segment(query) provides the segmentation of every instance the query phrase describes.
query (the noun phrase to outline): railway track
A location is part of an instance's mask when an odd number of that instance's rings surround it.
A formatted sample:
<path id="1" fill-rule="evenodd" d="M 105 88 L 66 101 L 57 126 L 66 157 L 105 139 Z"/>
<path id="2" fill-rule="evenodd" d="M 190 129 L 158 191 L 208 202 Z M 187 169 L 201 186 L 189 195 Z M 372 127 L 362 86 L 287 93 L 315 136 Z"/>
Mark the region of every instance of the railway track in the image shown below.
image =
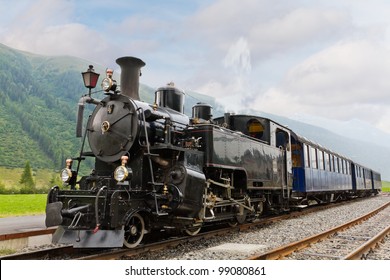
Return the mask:
<path id="1" fill-rule="evenodd" d="M 149 243 L 133 249 L 75 249 L 70 246 L 66 246 L 46 249 L 33 252 L 22 253 L 0 257 L 1 260 L 9 260 L 50 259 L 83 259 L 87 260 L 118 259 L 136 259 L 141 255 L 150 252 L 161 251 L 167 248 L 173 248 L 177 246 L 186 246 L 201 240 L 207 240 L 211 238 L 234 233 L 235 232 L 243 232 L 256 227 L 260 227 L 272 223 L 308 214 L 314 212 L 343 205 L 354 201 L 340 203 L 307 208 L 302 210 L 278 216 L 263 218 L 254 222 L 241 225 L 234 227 L 215 228 L 206 229 L 206 231 L 195 236 L 174 237 L 167 235 L 165 240 L 156 242 L 155 239 L 161 239 L 161 235 L 159 234 L 158 238 L 151 238 Z"/>
<path id="2" fill-rule="evenodd" d="M 235 232 L 248 230 L 254 227 L 276 222 L 283 219 L 287 219 L 299 215 L 303 215 L 314 211 L 318 211 L 318 209 L 306 209 L 308 210 L 297 213 L 297 212 L 269 218 L 265 218 L 252 223 L 243 224 L 236 227 L 212 228 L 202 233 L 193 236 L 173 237 L 169 237 L 165 240 L 159 241 L 151 241 L 151 243 L 145 244 L 132 249 L 123 248 L 119 249 L 77 249 L 70 246 L 65 246 L 43 250 L 16 254 L 0 257 L 0 260 L 17 260 L 40 259 L 71 259 L 94 260 L 124 259 L 129 258 L 135 258 L 137 255 L 154 251 L 162 250 L 166 248 L 175 247 L 180 245 L 184 245 L 189 243 Z"/>
<path id="3" fill-rule="evenodd" d="M 257 260 L 296 259 L 313 260 L 329 260 L 342 259 L 346 260 L 357 259 L 366 259 L 369 253 L 376 248 L 381 241 L 390 233 L 390 202 L 387 203 L 371 212 L 347 223 L 315 235 L 309 237 L 266 252 L 260 255 L 253 256 L 248 259 Z"/>

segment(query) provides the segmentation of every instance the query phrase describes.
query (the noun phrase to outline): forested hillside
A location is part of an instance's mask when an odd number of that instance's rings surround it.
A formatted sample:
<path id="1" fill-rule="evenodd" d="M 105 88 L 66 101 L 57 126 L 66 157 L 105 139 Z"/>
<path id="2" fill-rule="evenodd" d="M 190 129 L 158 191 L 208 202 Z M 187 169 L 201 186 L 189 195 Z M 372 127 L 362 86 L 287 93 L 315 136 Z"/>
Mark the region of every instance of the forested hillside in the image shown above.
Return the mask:
<path id="1" fill-rule="evenodd" d="M 13 167 L 23 167 L 26 161 L 30 161 L 33 168 L 41 168 L 58 169 L 63 167 L 65 157 L 76 156 L 80 148 L 81 140 L 75 137 L 75 128 L 77 104 L 81 95 L 88 93 L 82 82 L 81 72 L 87 69 L 90 62 L 71 57 L 48 57 L 31 54 L 12 49 L 0 44 L 0 166 Z M 200 95 L 196 93 L 187 94 L 186 107 L 186 113 L 190 114 L 192 105 L 202 100 L 214 102 L 213 98 Z M 146 102 L 152 103 L 154 98 L 154 89 L 141 84 L 140 91 L 140 97 Z M 96 71 L 104 78 L 104 67 L 95 67 Z M 94 94 L 95 98 L 103 98 L 103 94 Z M 99 83 L 95 91 L 101 90 Z M 88 109 L 92 110 L 94 106 L 90 105 Z"/>
<path id="2" fill-rule="evenodd" d="M 59 168 L 62 164 L 64 157 L 76 152 L 79 142 L 73 138 L 75 115 L 75 105 L 84 89 L 80 77 L 80 70 L 71 65 L 79 65 L 80 61 L 70 58 L 54 58 L 37 56 L 13 50 L 4 46 L 0 45 L 0 162 L 1 166 L 22 167 L 28 159 L 34 168 Z"/>

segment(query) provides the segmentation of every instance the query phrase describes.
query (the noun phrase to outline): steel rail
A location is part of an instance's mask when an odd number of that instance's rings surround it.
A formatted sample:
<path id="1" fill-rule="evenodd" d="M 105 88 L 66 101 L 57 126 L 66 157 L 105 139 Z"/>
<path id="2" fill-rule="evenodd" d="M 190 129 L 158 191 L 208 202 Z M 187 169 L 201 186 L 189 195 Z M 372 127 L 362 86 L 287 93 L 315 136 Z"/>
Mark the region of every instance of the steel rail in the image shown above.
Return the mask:
<path id="1" fill-rule="evenodd" d="M 368 253 L 378 245 L 390 232 L 390 224 L 389 226 L 380 232 L 372 238 L 363 244 L 355 250 L 343 258 L 345 260 L 359 260 L 363 258 L 364 259 L 367 253 Z"/>
<path id="2" fill-rule="evenodd" d="M 250 260 L 275 260 L 282 259 L 286 256 L 296 251 L 298 251 L 324 239 L 325 239 L 339 231 L 341 231 L 357 224 L 373 216 L 384 209 L 390 205 L 390 202 L 387 203 L 368 213 L 362 216 L 344 224 L 323 232 L 306 238 L 274 249 L 259 255 L 255 255 L 247 259 Z"/>

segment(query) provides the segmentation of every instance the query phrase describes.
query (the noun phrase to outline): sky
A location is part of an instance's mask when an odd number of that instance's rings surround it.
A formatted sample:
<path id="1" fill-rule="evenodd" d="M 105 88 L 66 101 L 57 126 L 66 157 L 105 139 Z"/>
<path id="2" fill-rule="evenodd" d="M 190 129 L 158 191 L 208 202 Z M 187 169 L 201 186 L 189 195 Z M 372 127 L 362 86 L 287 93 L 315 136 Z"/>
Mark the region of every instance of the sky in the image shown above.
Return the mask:
<path id="1" fill-rule="evenodd" d="M 384 0 L 290 0 L 194 0 L 190 1 L 170 0 L 85 1 L 69 0 L 0 0 L 0 5 L 7 8 L 0 18 L 0 43 L 21 50 L 44 55 L 71 55 L 89 60 L 96 64 L 117 69 L 116 58 L 123 56 L 136 56 L 147 64 L 142 70 L 141 83 L 154 87 L 158 87 L 172 81 L 179 87 L 188 91 L 194 91 L 215 97 L 229 111 L 238 113 L 252 109 L 297 119 L 313 116 L 345 122 L 358 119 L 390 134 L 390 1 Z"/>

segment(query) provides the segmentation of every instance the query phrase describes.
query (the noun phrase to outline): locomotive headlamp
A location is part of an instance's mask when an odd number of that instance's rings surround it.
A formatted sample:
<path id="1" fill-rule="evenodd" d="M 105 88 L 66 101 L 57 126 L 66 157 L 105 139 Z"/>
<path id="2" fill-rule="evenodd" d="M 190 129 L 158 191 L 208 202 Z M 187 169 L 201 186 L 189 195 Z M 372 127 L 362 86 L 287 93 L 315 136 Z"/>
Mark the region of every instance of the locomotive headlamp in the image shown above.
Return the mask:
<path id="1" fill-rule="evenodd" d="M 119 182 L 123 182 L 127 177 L 128 176 L 128 172 L 127 168 L 123 166 L 120 166 L 116 168 L 114 172 L 114 176 L 115 180 Z"/>
<path id="2" fill-rule="evenodd" d="M 112 79 L 113 71 L 112 69 L 107 68 L 106 71 L 106 78 L 104 78 L 101 84 L 103 90 L 107 93 L 112 90 L 112 91 L 116 91 L 115 90 L 117 86 L 116 81 Z"/>
<path id="3" fill-rule="evenodd" d="M 70 169 L 66 168 L 62 170 L 60 175 L 61 177 L 61 181 L 62 179 L 63 183 L 68 183 L 70 180 L 72 176 L 72 173 Z"/>
<path id="4" fill-rule="evenodd" d="M 128 160 L 128 156 L 122 156 L 121 159 L 121 166 L 117 167 L 114 172 L 114 177 L 116 181 L 121 182 L 125 181 L 132 173 L 131 169 L 126 167 L 126 164 Z"/>
<path id="5" fill-rule="evenodd" d="M 63 182 L 64 183 L 69 183 L 72 178 L 72 176 L 73 174 L 71 169 L 72 163 L 73 162 L 72 159 L 67 159 L 66 162 L 66 168 L 63 169 L 60 174 L 61 179 Z"/>
<path id="6" fill-rule="evenodd" d="M 108 78 L 104 78 L 101 85 L 103 90 L 107 92 L 111 89 L 112 85 L 112 79 Z"/>

